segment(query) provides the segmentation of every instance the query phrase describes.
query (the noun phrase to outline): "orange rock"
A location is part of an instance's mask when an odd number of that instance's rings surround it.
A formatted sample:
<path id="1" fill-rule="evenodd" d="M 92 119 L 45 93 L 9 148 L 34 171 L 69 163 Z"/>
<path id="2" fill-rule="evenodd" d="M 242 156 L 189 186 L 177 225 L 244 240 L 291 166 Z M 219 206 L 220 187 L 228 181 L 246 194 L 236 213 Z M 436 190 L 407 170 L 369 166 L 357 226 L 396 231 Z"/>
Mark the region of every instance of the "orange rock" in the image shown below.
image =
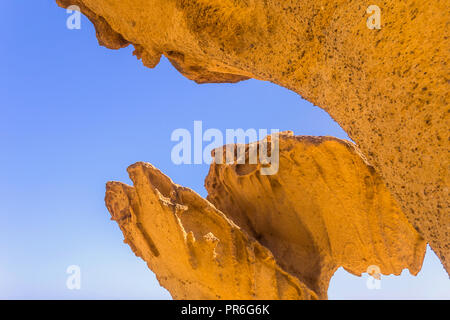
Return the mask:
<path id="1" fill-rule="evenodd" d="M 296 276 L 322 298 L 326 298 L 330 278 L 339 267 L 344 267 L 347 271 L 357 275 L 367 272 L 369 266 L 377 265 L 383 274 L 399 274 L 407 267 L 414 276 L 420 271 L 426 248 L 426 243 L 410 224 L 376 172 L 361 156 L 359 151 L 352 143 L 329 137 L 294 136 L 290 133 L 283 133 L 279 140 L 279 169 L 277 175 L 260 175 L 261 165 L 250 165 L 248 159 L 249 144 L 247 145 L 246 164 L 212 164 L 205 185 L 208 192 L 207 199 L 250 235 L 271 250 L 279 264 L 286 270 Z"/>
<path id="2" fill-rule="evenodd" d="M 409 223 L 374 170 L 367 164 L 353 144 L 333 138 L 323 137 L 295 137 L 288 133 L 279 135 L 279 172 L 274 175 L 260 175 L 261 164 L 213 164 L 205 183 L 209 193 L 207 201 L 191 190 L 177 185 L 150 164 L 138 163 L 127 169 L 135 187 L 112 181 L 107 185 L 106 202 L 109 211 L 124 233 L 125 239 L 135 253 L 146 261 L 164 287 L 177 299 L 325 299 L 330 278 L 338 267 L 342 266 L 350 272 L 359 275 L 373 265 L 378 266 L 383 274 L 399 274 L 406 267 L 415 275 L 420 270 L 427 245 Z"/>
<path id="3" fill-rule="evenodd" d="M 366 22 L 369 15 L 366 11 L 370 3 L 365 1 L 321 0 L 296 1 L 220 0 L 138 0 L 118 1 L 96 0 L 56 0 L 62 7 L 77 3 L 95 26 L 100 44 L 115 50 L 132 43 L 136 49 L 135 53 L 147 67 L 155 67 L 163 53 L 183 75 L 198 82 L 234 82 L 250 78 L 271 81 L 294 91 L 329 113 L 357 144 L 380 175 L 401 206 L 408 219 L 427 241 L 438 255 L 446 269 L 450 272 L 449 143 L 448 99 L 450 90 L 448 53 L 450 48 L 448 33 L 448 2 L 443 0 L 434 1 L 426 4 L 412 0 L 399 1 L 389 0 L 381 3 L 381 30 L 368 29 Z"/>
<path id="4" fill-rule="evenodd" d="M 295 277 L 285 271 L 278 265 L 270 251 L 248 236 L 222 213 L 207 201 L 191 190 L 175 184 L 166 176 L 148 163 L 137 163 L 127 168 L 135 187 L 116 182 L 108 182 L 105 201 L 113 219 L 118 223 L 125 237 L 125 242 L 129 244 L 135 254 L 147 262 L 149 268 L 155 272 L 161 285 L 168 289 L 174 299 L 317 299 L 317 295 Z"/>

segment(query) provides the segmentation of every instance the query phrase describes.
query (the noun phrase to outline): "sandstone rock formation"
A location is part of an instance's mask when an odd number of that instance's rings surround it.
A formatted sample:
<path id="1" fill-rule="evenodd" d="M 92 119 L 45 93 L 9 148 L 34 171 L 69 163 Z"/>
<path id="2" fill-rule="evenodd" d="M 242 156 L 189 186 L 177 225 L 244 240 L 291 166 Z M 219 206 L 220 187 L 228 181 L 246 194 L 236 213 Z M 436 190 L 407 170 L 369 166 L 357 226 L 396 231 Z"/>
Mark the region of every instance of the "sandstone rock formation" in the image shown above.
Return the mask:
<path id="1" fill-rule="evenodd" d="M 382 29 L 372 30 L 366 27 L 368 1 L 320 0 L 295 1 L 291 0 L 138 0 L 120 1 L 98 0 L 56 0 L 62 6 L 79 5 L 82 11 L 95 24 L 99 43 L 114 50 L 133 43 L 136 55 L 147 67 L 154 67 L 162 55 L 166 56 L 183 75 L 198 82 L 233 82 L 250 78 L 271 81 L 294 91 L 325 110 L 337 121 L 357 144 L 380 175 L 403 209 L 408 219 L 437 253 L 446 268 L 450 272 L 450 225 L 449 198 L 449 144 L 448 97 L 450 89 L 448 58 L 450 43 L 448 32 L 448 1 L 438 0 L 425 4 L 414 0 L 380 2 Z"/>
<path id="2" fill-rule="evenodd" d="M 367 164 L 353 144 L 332 137 L 296 137 L 291 134 L 283 134 L 279 140 L 280 165 L 277 175 L 260 175 L 261 165 L 250 165 L 248 159 L 248 145 L 245 164 L 212 165 L 205 185 L 208 192 L 207 199 L 250 235 L 272 251 L 276 259 L 283 268 L 297 277 L 322 297 L 326 297 L 330 279 L 339 266 L 356 275 L 366 272 L 370 265 L 380 266 L 382 273 L 399 275 L 406 265 L 414 275 L 420 271 L 425 251 L 426 244 L 410 224 L 373 168 Z"/>
<path id="3" fill-rule="evenodd" d="M 113 219 L 118 223 L 125 237 L 125 242 L 129 244 L 135 254 L 145 260 L 150 268 L 156 273 L 161 285 L 168 289 L 174 299 L 317 299 L 317 295 L 295 277 L 285 271 L 278 265 L 270 251 L 248 236 L 222 213 L 207 201 L 191 190 L 177 185 L 150 164 L 138 163 L 129 167 L 128 171 L 135 187 L 116 182 L 108 183 L 105 201 Z"/>
<path id="4" fill-rule="evenodd" d="M 150 164 L 138 163 L 128 169 L 134 188 L 114 181 L 107 184 L 106 205 L 123 232 L 126 241 L 137 255 L 143 258 L 157 275 L 160 283 L 170 291 L 174 298 L 205 299 L 325 299 L 330 278 L 339 266 L 358 276 L 372 265 L 378 266 L 383 274 L 400 274 L 405 267 L 413 274 L 417 274 L 421 267 L 427 244 L 409 223 L 374 169 L 367 164 L 353 144 L 332 137 L 294 137 L 291 132 L 279 135 L 279 172 L 274 175 L 261 175 L 261 163 L 249 164 L 249 151 L 252 145 L 245 146 L 246 164 L 230 163 L 219 164 L 213 163 L 206 181 L 206 187 L 209 193 L 207 201 L 191 190 L 177 185 Z"/>

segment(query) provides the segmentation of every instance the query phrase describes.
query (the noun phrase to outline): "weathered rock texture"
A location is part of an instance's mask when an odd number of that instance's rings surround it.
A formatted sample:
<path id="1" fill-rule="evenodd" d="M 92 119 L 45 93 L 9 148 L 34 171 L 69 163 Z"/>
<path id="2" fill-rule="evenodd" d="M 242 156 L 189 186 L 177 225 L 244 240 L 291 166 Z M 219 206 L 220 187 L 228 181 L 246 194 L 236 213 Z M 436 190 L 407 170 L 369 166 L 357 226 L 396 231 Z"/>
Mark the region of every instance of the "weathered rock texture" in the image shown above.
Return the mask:
<path id="1" fill-rule="evenodd" d="M 409 220 L 431 245 L 450 272 L 450 224 L 449 197 L 449 120 L 448 96 L 450 91 L 448 57 L 450 48 L 448 0 L 437 0 L 427 3 L 411 0 L 400 1 L 386 0 L 377 3 L 382 11 L 382 30 L 369 30 L 366 25 L 366 9 L 372 3 L 360 0 L 151 0 L 114 1 L 110 0 L 56 0 L 61 5 L 78 4 L 95 25 L 100 44 L 113 49 L 132 44 L 136 47 L 135 53 L 147 67 L 155 67 L 163 53 L 183 75 L 198 82 L 233 82 L 249 78 L 271 81 L 299 93 L 303 97 L 326 110 L 344 129 L 358 145 L 381 176 L 400 204 Z"/>
<path id="2" fill-rule="evenodd" d="M 174 184 L 171 180 L 149 164 L 137 163 L 128 169 L 135 188 L 116 182 L 108 183 L 106 198 L 107 207 L 125 235 L 125 240 L 137 255 L 143 258 L 157 275 L 160 283 L 170 291 L 174 298 L 233 299 L 295 299 L 326 298 L 330 278 L 339 266 L 358 276 L 372 265 L 378 266 L 383 274 L 400 274 L 405 267 L 413 274 L 417 274 L 421 267 L 427 244 L 407 220 L 374 169 L 367 164 L 353 144 L 331 137 L 295 137 L 290 133 L 283 133 L 279 140 L 280 151 L 279 170 L 275 175 L 260 175 L 261 163 L 250 165 L 248 159 L 249 145 L 246 146 L 246 164 L 212 164 L 206 183 L 209 201 L 203 199 L 191 190 Z"/>
<path id="3" fill-rule="evenodd" d="M 145 260 L 150 268 L 155 272 L 160 282 L 172 295 L 174 299 L 317 299 L 317 295 L 309 289 L 294 276 L 286 272 L 278 265 L 270 251 L 248 236 L 222 213 L 207 201 L 191 190 L 177 185 L 150 164 L 138 163 L 127 169 L 135 187 L 116 182 L 108 183 L 105 201 L 113 219 L 118 223 L 125 237 L 125 242 L 129 244 L 135 254 Z"/>
<path id="4" fill-rule="evenodd" d="M 275 175 L 260 175 L 261 166 L 248 164 L 248 145 L 246 164 L 212 165 L 205 184 L 209 195 L 207 199 L 249 234 L 272 251 L 276 259 L 284 269 L 293 274 L 322 297 L 326 296 L 330 278 L 339 266 L 356 275 L 366 272 L 370 265 L 379 265 L 383 274 L 399 274 L 407 265 L 412 274 L 417 274 L 421 267 L 426 244 L 408 222 L 375 170 L 365 162 L 353 144 L 332 137 L 295 137 L 291 134 L 285 134 L 279 139 L 280 159 L 279 172 Z"/>

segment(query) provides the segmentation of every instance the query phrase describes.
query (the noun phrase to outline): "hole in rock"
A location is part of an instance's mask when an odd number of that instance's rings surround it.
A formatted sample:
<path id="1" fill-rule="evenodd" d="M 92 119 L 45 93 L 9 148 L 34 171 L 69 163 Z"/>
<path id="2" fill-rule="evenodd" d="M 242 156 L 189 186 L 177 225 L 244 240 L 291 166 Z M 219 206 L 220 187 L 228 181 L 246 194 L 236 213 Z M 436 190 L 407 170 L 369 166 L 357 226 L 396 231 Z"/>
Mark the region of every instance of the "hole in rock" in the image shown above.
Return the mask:
<path id="1" fill-rule="evenodd" d="M 328 135 L 346 139 L 347 135 L 324 111 L 303 100 L 295 93 L 270 83 L 251 80 L 235 84 L 214 84 L 198 85 L 180 75 L 165 59 L 153 70 L 145 68 L 132 55 L 133 47 L 115 51 L 98 46 L 92 25 L 84 17 L 81 31 L 70 31 L 63 27 L 68 14 L 53 3 L 33 1 L 26 3 L 17 2 L 8 6 L 8 13 L 0 22 L 4 24 L 9 47 L 0 53 L 1 61 L 7 61 L 5 72 L 0 74 L 0 90 L 3 100 L 0 121 L 0 146 L 6 156 L 0 159 L 0 192 L 3 196 L 0 205 L 0 216 L 3 222 L 0 232 L 0 243 L 7 246 L 0 253 L 0 298 L 51 299 L 166 299 L 170 297 L 144 263 L 132 253 L 116 223 L 110 220 L 104 202 L 105 183 L 110 180 L 130 183 L 125 168 L 137 161 L 149 161 L 179 184 L 191 188 L 205 197 L 204 181 L 210 165 L 175 165 L 171 159 L 171 151 L 175 143 L 169 138 L 175 129 L 184 128 L 192 133 L 194 121 L 201 120 L 204 130 L 214 128 L 224 132 L 227 128 L 292 130 L 297 135 Z M 395 278 L 395 286 L 382 277 L 382 287 L 374 298 L 411 297 L 412 292 L 423 298 L 448 298 L 448 279 L 437 258 L 429 250 L 423 272 L 416 279 L 406 274 Z M 329 292 L 330 298 L 365 297 L 369 294 L 364 277 L 358 278 L 339 270 L 332 280 Z M 82 273 L 82 290 L 70 293 L 65 286 L 67 265 L 80 265 Z M 31 27 L 22 21 L 34 21 L 38 15 L 41 22 Z"/>

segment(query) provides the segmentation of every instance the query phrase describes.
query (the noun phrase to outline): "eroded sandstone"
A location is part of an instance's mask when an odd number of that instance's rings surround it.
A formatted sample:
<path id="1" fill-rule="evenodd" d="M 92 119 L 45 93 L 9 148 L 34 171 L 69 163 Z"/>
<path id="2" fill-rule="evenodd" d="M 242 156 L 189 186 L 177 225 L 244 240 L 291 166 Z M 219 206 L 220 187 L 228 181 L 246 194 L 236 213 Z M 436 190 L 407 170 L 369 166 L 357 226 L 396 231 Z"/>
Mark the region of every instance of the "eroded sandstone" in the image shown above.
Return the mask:
<path id="1" fill-rule="evenodd" d="M 377 265 L 383 274 L 399 274 L 407 267 L 412 274 L 417 274 L 421 267 L 427 244 L 410 224 L 374 169 L 367 163 L 353 144 L 332 137 L 296 137 L 289 133 L 279 134 L 279 169 L 276 175 L 260 175 L 262 164 L 240 164 L 234 163 L 212 164 L 205 184 L 209 194 L 207 201 L 191 190 L 177 185 L 150 164 L 138 163 L 127 169 L 135 187 L 112 181 L 107 185 L 106 204 L 113 218 L 119 225 L 127 242 L 134 252 L 148 263 L 149 268 L 155 272 L 161 284 L 177 299 L 326 299 L 329 279 L 340 265 L 356 276 L 367 271 L 369 266 Z M 247 144 L 245 156 L 248 158 L 250 148 Z"/>
<path id="2" fill-rule="evenodd" d="M 449 133 L 448 110 L 449 78 L 448 54 L 450 47 L 448 32 L 448 3 L 444 0 L 438 0 L 426 4 L 412 0 L 398 1 L 391 0 L 380 3 L 382 18 L 381 30 L 369 30 L 366 25 L 368 3 L 364 1 L 322 0 L 295 1 L 291 0 L 138 0 L 120 1 L 98 0 L 56 0 L 63 7 L 76 3 L 95 25 L 100 44 L 115 49 L 131 44 L 135 46 L 135 54 L 147 67 L 154 67 L 162 55 L 166 56 L 183 75 L 198 82 L 233 82 L 251 78 L 271 81 L 294 91 L 329 113 L 344 129 L 357 144 L 383 179 L 410 221 L 436 252 L 447 270 L 450 271 L 450 223 L 449 198 Z"/>
<path id="3" fill-rule="evenodd" d="M 150 269 L 155 272 L 161 285 L 168 289 L 174 299 L 317 299 L 317 295 L 296 278 L 285 271 L 278 265 L 270 251 L 248 236 L 221 212 L 207 201 L 191 190 L 175 184 L 165 175 L 148 163 L 136 163 L 127 169 L 135 187 L 116 182 L 108 182 L 105 201 L 113 219 L 118 223 L 124 235 L 125 239 L 136 255 L 146 261 Z"/>
<path id="4" fill-rule="evenodd" d="M 339 266 L 356 275 L 366 272 L 371 264 L 380 267 L 382 274 L 400 274 L 406 266 L 414 276 L 421 269 L 426 243 L 412 227 L 377 173 L 364 159 L 352 143 L 330 137 L 295 136 L 291 133 L 283 133 L 279 139 L 279 169 L 276 175 L 261 175 L 261 164 L 251 165 L 249 159 L 250 144 L 246 146 L 245 164 L 212 164 L 205 183 L 208 194 L 207 199 L 250 235 L 272 251 L 276 259 L 284 269 L 295 275 L 322 298 L 326 297 L 330 279 Z"/>

